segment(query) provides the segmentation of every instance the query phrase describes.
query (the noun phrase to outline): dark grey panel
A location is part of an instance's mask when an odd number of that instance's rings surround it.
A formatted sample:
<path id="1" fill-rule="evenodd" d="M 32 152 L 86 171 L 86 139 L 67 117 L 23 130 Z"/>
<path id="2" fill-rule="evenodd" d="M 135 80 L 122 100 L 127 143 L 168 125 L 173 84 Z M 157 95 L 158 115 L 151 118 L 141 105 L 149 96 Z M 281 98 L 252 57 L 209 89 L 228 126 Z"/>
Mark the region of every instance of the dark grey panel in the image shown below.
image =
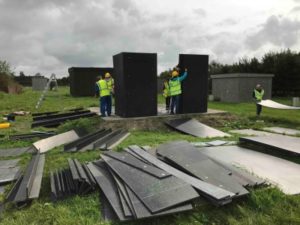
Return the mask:
<path id="1" fill-rule="evenodd" d="M 105 129 L 101 129 L 101 130 L 91 133 L 85 135 L 79 138 L 78 139 L 68 143 L 65 145 L 64 146 L 64 151 L 68 151 L 74 149 L 72 148 L 76 149 L 76 146 L 85 140 L 91 137 L 103 132 L 104 130 Z"/>
<path id="2" fill-rule="evenodd" d="M 243 148 L 236 146 L 221 146 L 219 147 L 215 147 L 201 148 L 202 153 L 213 159 L 239 167 L 249 172 L 250 173 L 267 180 L 272 183 L 278 186 L 284 193 L 289 194 L 300 194 L 300 165 L 283 159 L 259 152 Z"/>
<path id="3" fill-rule="evenodd" d="M 113 179 L 109 173 L 110 172 L 106 171 L 103 167 L 96 166 L 94 163 L 90 163 L 87 165 L 93 175 L 106 198 L 116 214 L 121 221 L 127 220 L 123 212 L 121 203 L 119 198 L 118 191 Z"/>
<path id="4" fill-rule="evenodd" d="M 18 163 L 20 160 L 21 159 L 13 159 L 11 160 L 1 160 L 0 163 L 0 169 L 11 168 L 16 167 Z"/>
<path id="5" fill-rule="evenodd" d="M 106 142 L 107 142 L 114 137 L 122 132 L 121 130 L 118 130 L 114 131 L 101 138 L 95 142 L 93 144 L 93 149 L 99 148 L 102 149 L 106 148 Z"/>
<path id="6" fill-rule="evenodd" d="M 130 149 L 154 165 L 166 171 L 176 177 L 182 180 L 191 185 L 201 192 L 203 196 L 208 197 L 211 201 L 211 199 L 218 204 L 226 204 L 230 202 L 231 201 L 231 197 L 235 195 L 235 194 L 226 190 L 210 184 L 202 181 L 187 174 L 182 172 L 175 168 L 165 163 L 148 153 L 141 149 L 137 146 L 130 146 Z"/>
<path id="7" fill-rule="evenodd" d="M 139 160 L 143 162 L 151 165 L 152 164 L 148 162 L 148 161 L 141 157 L 133 151 L 132 150 L 128 148 L 124 148 L 123 150 L 127 152 L 129 154 L 133 156 Z"/>
<path id="8" fill-rule="evenodd" d="M 38 198 L 39 196 L 40 191 L 41 187 L 42 180 L 44 167 L 45 161 L 45 155 L 43 154 L 44 155 L 40 155 L 38 162 L 37 161 L 36 171 L 33 178 L 32 182 L 30 185 L 30 189 L 28 189 L 29 200 L 30 199 Z"/>
<path id="9" fill-rule="evenodd" d="M 149 174 L 158 178 L 164 178 L 172 175 L 158 168 L 145 163 L 139 160 L 133 156 L 127 153 L 123 152 L 120 153 L 111 151 L 110 152 L 102 153 L 123 163 L 124 163 Z"/>
<path id="10" fill-rule="evenodd" d="M 194 119 L 186 118 L 182 118 L 180 119 L 170 120 L 165 122 L 167 125 L 181 132 L 192 135 L 196 137 L 204 137 L 202 138 L 210 137 L 208 138 L 215 137 L 225 137 L 230 136 L 230 135 L 201 123 L 198 121 Z"/>
<path id="11" fill-rule="evenodd" d="M 101 209 L 101 213 L 103 220 L 107 221 L 111 221 L 119 219 L 118 218 L 110 204 L 106 197 L 100 189 L 100 197 Z"/>
<path id="12" fill-rule="evenodd" d="M 0 184 L 11 182 L 17 179 L 20 172 L 20 168 L 18 167 L 13 167 L 11 168 L 1 168 L 0 171 Z"/>
<path id="13" fill-rule="evenodd" d="M 20 148 L 4 149 L 0 149 L 0 157 L 5 157 L 18 156 L 23 154 L 27 152 L 28 152 L 30 147 L 23 147 L 25 148 Z"/>
<path id="14" fill-rule="evenodd" d="M 24 174 L 23 178 L 21 182 L 14 200 L 14 202 L 24 202 L 28 200 L 28 192 L 27 187 L 29 180 L 31 176 L 31 173 L 35 166 L 35 161 L 38 159 L 39 155 L 40 154 L 35 154 L 37 155 L 33 155 L 32 158 L 25 171 Z"/>
<path id="15" fill-rule="evenodd" d="M 172 176 L 162 179 L 158 179 L 150 175 L 111 158 L 107 156 L 102 155 L 103 160 L 108 164 L 111 169 L 121 177 L 124 182 L 130 187 L 139 198 L 147 207 L 152 213 L 158 212 L 167 209 L 171 207 L 191 200 L 199 197 L 198 193 L 189 185 L 177 178 Z"/>
<path id="16" fill-rule="evenodd" d="M 185 141 L 175 141 L 177 142 L 172 142 L 158 146 L 157 154 L 165 158 L 174 163 L 177 167 L 186 172 L 190 174 L 199 178 L 204 181 L 222 188 L 234 193 L 238 196 L 241 196 L 249 193 L 247 190 L 228 174 L 228 170 L 214 162 L 205 155 L 200 152 L 199 150 L 189 143 Z"/>
<path id="17" fill-rule="evenodd" d="M 113 178 L 117 187 L 119 195 L 121 202 L 123 208 L 124 214 L 126 217 L 135 217 L 136 219 L 136 215 L 133 208 L 132 203 L 129 198 L 128 194 L 126 190 L 125 184 L 123 182 L 113 171 L 108 168 L 108 170 Z"/>
<path id="18" fill-rule="evenodd" d="M 241 168 L 235 167 L 229 164 L 230 163 L 226 163 L 216 160 L 212 159 L 212 160 L 220 165 L 229 171 L 229 172 L 234 179 L 242 185 L 245 186 L 252 186 L 250 187 L 262 185 L 266 183 L 266 181 L 265 180 L 253 175 L 248 172 L 247 172 Z"/>
<path id="19" fill-rule="evenodd" d="M 283 135 L 272 134 L 272 135 L 265 136 L 251 137 L 241 137 L 240 140 L 241 143 L 249 143 L 264 147 L 267 147 L 271 149 L 281 151 L 279 152 L 283 153 L 300 156 L 300 138 L 296 137 L 292 137 Z"/>
<path id="20" fill-rule="evenodd" d="M 192 210 L 193 208 L 193 206 L 192 205 L 188 203 L 183 205 L 177 206 L 174 207 L 161 212 L 155 213 L 151 213 L 147 208 L 139 199 L 135 193 L 127 186 L 126 185 L 126 189 L 127 191 L 129 196 L 135 210 L 137 219 L 142 219 L 152 217 L 154 217 L 166 215 L 174 213 L 177 213 L 185 211 Z"/>

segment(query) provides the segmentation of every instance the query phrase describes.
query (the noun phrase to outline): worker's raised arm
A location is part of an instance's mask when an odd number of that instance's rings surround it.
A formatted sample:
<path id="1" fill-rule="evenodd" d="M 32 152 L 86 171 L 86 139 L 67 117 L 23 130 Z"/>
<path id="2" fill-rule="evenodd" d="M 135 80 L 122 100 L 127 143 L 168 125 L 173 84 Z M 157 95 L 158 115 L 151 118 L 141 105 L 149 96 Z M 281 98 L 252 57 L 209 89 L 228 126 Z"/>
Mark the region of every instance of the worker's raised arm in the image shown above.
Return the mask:
<path id="1" fill-rule="evenodd" d="M 187 77 L 188 73 L 187 74 L 187 69 L 185 69 L 185 71 L 182 76 L 179 77 L 179 78 L 180 83 L 182 81 Z"/>

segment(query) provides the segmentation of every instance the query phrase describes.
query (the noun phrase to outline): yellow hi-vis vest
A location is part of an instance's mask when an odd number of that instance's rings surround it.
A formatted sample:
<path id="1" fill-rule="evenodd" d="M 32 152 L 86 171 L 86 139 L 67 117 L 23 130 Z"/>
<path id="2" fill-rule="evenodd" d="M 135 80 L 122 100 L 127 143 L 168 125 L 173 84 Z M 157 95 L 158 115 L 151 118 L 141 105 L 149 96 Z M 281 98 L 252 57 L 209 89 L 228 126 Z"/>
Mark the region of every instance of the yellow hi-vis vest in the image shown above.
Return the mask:
<path id="1" fill-rule="evenodd" d="M 166 98 L 169 96 L 170 96 L 170 90 L 168 82 L 164 82 L 163 96 Z"/>
<path id="2" fill-rule="evenodd" d="M 111 79 L 107 80 L 108 87 L 111 92 L 113 91 L 114 81 L 114 79 L 113 78 L 109 78 Z"/>
<path id="3" fill-rule="evenodd" d="M 98 83 L 98 84 L 100 88 L 100 97 L 109 96 L 110 94 L 110 89 L 108 87 L 108 83 L 104 80 L 100 80 Z"/>
<path id="4" fill-rule="evenodd" d="M 170 96 L 174 96 L 178 95 L 182 93 L 181 88 L 181 81 L 180 83 L 179 79 L 175 79 L 177 80 L 170 80 L 169 83 L 169 92 Z"/>
<path id="5" fill-rule="evenodd" d="M 255 89 L 254 90 L 256 100 L 261 101 L 263 99 L 264 91 L 265 90 L 261 90 L 261 92 L 260 92 Z"/>

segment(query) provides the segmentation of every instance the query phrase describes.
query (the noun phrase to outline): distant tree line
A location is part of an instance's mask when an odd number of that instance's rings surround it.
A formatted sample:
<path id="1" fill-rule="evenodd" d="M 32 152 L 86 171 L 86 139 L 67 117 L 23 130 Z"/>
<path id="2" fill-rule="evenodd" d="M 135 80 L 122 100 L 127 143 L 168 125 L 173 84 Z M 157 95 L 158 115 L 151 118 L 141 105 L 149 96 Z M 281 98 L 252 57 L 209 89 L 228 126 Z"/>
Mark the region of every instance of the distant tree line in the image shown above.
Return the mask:
<path id="1" fill-rule="evenodd" d="M 255 57 L 250 59 L 244 58 L 240 59 L 238 63 L 235 63 L 231 65 L 226 64 L 222 64 L 214 61 L 210 63 L 209 68 L 209 75 L 217 74 L 240 73 L 263 73 L 274 74 L 273 83 L 273 96 L 300 96 L 300 52 L 294 52 L 288 49 L 280 52 L 272 52 L 266 53 L 260 61 Z"/>
<path id="2" fill-rule="evenodd" d="M 228 64 L 224 64 L 214 61 L 210 62 L 209 67 L 209 75 L 217 74 L 240 73 L 259 73 L 274 74 L 273 83 L 273 96 L 300 96 L 300 52 L 295 52 L 288 49 L 278 52 L 272 52 L 266 53 L 260 61 L 256 57 L 250 58 L 241 58 L 238 63 Z M 159 78 L 164 79 L 170 77 L 171 69 L 159 73 Z M 211 90 L 211 80 L 209 80 L 209 90 Z"/>
<path id="3" fill-rule="evenodd" d="M 29 75 L 25 75 L 25 74 L 22 70 L 19 74 L 19 76 L 13 76 L 14 80 L 24 86 L 32 86 L 32 78 L 38 76 L 44 76 L 40 73 L 37 73 L 34 75 L 33 76 Z M 69 85 L 69 77 L 63 77 L 61 78 L 57 78 L 58 85 L 61 86 L 65 86 Z"/>

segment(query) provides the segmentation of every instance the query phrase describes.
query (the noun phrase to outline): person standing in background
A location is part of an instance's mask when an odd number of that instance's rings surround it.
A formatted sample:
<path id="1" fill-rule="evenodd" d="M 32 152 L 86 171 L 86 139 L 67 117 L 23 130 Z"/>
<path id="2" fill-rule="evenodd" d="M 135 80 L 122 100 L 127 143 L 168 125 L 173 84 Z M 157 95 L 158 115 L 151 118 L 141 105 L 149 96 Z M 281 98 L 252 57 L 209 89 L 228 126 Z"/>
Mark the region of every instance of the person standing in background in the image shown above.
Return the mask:
<path id="1" fill-rule="evenodd" d="M 262 110 L 262 106 L 259 104 L 258 103 L 263 100 L 264 93 L 264 89 L 262 88 L 260 84 L 257 84 L 254 90 L 253 89 L 252 97 L 255 99 L 256 103 L 256 115 L 259 116 L 260 116 Z"/>

